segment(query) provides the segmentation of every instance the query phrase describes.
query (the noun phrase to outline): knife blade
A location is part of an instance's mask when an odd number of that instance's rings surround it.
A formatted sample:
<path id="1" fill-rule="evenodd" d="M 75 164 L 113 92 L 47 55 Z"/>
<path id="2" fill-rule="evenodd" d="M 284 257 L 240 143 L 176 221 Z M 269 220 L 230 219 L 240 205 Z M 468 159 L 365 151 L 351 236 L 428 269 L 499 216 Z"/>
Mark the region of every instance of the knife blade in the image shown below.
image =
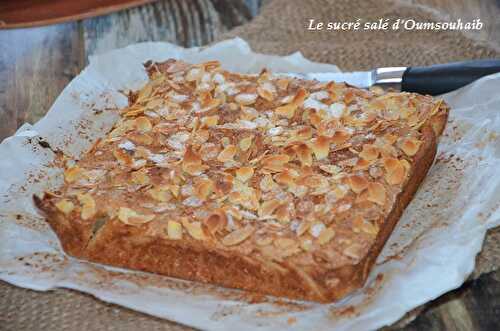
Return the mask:
<path id="1" fill-rule="evenodd" d="M 321 82 L 333 81 L 346 83 L 360 88 L 368 88 L 377 85 L 382 86 L 390 84 L 393 88 L 399 86 L 402 91 L 419 93 L 424 94 L 437 95 L 449 92 L 455 90 L 472 82 L 484 76 L 500 72 L 500 59 L 488 59 L 486 60 L 479 60 L 465 61 L 434 65 L 425 67 L 391 67 L 379 68 L 369 71 L 364 71 L 340 73 L 321 73 L 291 74 L 291 76 L 308 79 L 315 79 Z"/>

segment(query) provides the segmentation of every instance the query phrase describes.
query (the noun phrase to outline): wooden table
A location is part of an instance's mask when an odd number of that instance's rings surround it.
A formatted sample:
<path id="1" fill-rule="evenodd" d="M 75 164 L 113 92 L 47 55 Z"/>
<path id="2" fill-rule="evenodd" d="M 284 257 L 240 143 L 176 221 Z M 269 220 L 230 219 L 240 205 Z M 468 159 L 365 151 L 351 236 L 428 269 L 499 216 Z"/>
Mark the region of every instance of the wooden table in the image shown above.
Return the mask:
<path id="1" fill-rule="evenodd" d="M 101 53 L 107 50 L 146 40 L 159 40 L 172 42 L 185 46 L 194 46 L 208 44 L 226 31 L 249 20 L 252 14 L 240 1 L 202 0 L 191 1 L 174 0 L 162 1 L 104 16 L 81 21 L 27 29 L 0 30 L 0 140 L 13 134 L 18 127 L 25 122 L 33 123 L 42 117 L 62 90 L 85 66 L 89 55 Z M 465 284 L 459 289 L 447 294 L 427 305 L 415 320 L 402 328 L 409 330 L 496 330 L 500 324 L 500 270 L 491 272 Z M 160 325 L 159 329 L 185 329 L 173 323 L 156 319 L 115 306 L 99 302 L 87 296 L 70 291 L 58 290 L 53 293 L 39 293 L 22 289 L 14 289 L 21 293 L 24 299 L 8 302 L 10 314 L 0 318 L 0 322 L 20 319 L 26 312 L 26 305 L 47 301 L 47 296 L 68 296 L 80 300 L 93 300 L 96 311 L 111 310 L 119 316 L 126 316 L 131 321 L 129 327 L 136 325 L 134 321 L 147 321 Z M 434 3 L 439 7 L 470 13 L 460 0 L 461 6 L 453 7 L 452 2 L 429 0 L 427 4 Z M 0 283 L 0 294 L 8 289 L 13 290 L 9 284 Z M 498 37 L 500 31 L 495 30 L 488 32 Z M 73 309 L 70 304 L 60 309 Z M 113 325 L 103 325 L 106 330 Z M 114 323 L 112 319 L 107 319 L 107 323 Z M 398 325 L 388 329 L 400 329 Z M 4 315 L 0 306 L 0 316 Z"/>

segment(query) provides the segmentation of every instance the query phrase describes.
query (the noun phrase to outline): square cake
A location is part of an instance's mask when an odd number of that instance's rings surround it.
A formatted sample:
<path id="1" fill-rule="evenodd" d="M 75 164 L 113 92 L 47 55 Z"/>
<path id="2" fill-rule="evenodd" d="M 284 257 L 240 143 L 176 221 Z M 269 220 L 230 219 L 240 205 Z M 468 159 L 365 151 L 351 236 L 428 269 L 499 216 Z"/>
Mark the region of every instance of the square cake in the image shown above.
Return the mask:
<path id="1" fill-rule="evenodd" d="M 362 90 L 342 83 L 311 81 L 273 75 L 265 70 L 257 75 L 243 75 L 223 70 L 217 60 L 194 65 L 171 59 L 161 63 L 145 63 L 149 81 L 140 91 L 129 93 L 129 106 L 120 111 L 120 118 L 111 131 L 78 160 L 64 160 L 64 185 L 57 192 L 45 192 L 43 197 L 33 197 L 68 254 L 85 260 L 281 297 L 326 302 L 337 300 L 363 285 L 378 255 L 433 162 L 438 139 L 446 123 L 448 108 L 442 101 L 418 94 Z"/>

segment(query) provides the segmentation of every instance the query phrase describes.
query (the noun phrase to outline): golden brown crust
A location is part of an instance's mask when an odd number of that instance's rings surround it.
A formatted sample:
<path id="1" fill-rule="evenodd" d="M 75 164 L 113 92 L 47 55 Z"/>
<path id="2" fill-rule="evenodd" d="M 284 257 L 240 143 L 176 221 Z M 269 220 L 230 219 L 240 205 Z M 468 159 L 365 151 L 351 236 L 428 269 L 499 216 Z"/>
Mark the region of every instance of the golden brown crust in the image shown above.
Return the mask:
<path id="1" fill-rule="evenodd" d="M 165 89 L 169 95 L 143 99 L 152 89 L 147 87 L 130 97 L 131 106 L 124 110 L 124 119 L 76 165 L 68 163 L 65 172 L 66 183 L 59 194 L 47 194 L 34 200 L 60 239 L 65 251 L 76 257 L 91 261 L 283 297 L 328 302 L 339 299 L 363 285 L 376 259 L 405 208 L 412 198 L 433 162 L 438 139 L 446 123 L 448 108 L 444 103 L 422 96 L 407 94 L 377 94 L 340 85 L 300 81 L 283 82 L 270 78 L 265 71 L 257 77 L 243 76 L 221 71 L 215 62 L 193 67 L 224 76 L 225 82 L 244 82 L 239 95 L 222 92 L 225 104 L 215 100 L 221 94 L 208 95 L 197 91 L 205 82 L 201 78 L 182 87 L 183 81 L 176 73 L 193 75 L 192 67 L 179 61 L 171 60 L 161 64 L 147 63 L 147 69 L 158 91 Z M 204 102 L 216 104 L 217 111 L 209 110 L 189 124 L 179 124 L 182 116 L 193 114 L 169 102 L 177 113 L 173 117 L 156 107 L 170 98 L 179 100 L 179 90 L 188 94 L 190 108 L 194 103 L 190 93 Z M 197 145 L 196 139 L 182 147 L 182 158 L 169 163 L 164 160 L 177 152 L 160 141 L 179 137 L 179 132 L 190 132 L 191 138 L 203 131 L 205 144 Z M 243 123 L 239 115 L 248 120 L 260 116 L 268 121 L 265 128 L 227 129 L 233 123 Z M 305 214 L 300 211 L 311 203 L 327 208 L 327 199 L 332 200 L 329 212 L 324 215 L 316 206 Z M 253 202 L 233 198 L 236 193 L 250 191 L 258 196 Z M 294 131 L 287 142 L 272 138 L 276 131 Z M 323 191 L 307 186 L 313 179 L 331 186 Z M 262 187 L 262 180 L 270 181 L 277 194 Z M 290 199 L 291 207 L 283 208 L 279 199 Z M 297 143 L 295 136 L 306 132 L 304 143 Z M 322 104 L 306 98 L 322 94 Z M 212 161 L 207 155 L 214 146 L 218 149 Z M 137 165 L 142 155 L 147 155 L 150 160 Z M 338 194 L 337 198 L 327 195 L 332 191 Z M 297 177 L 289 176 L 295 172 L 303 175 Z M 326 111 L 317 110 L 313 107 L 325 107 Z M 327 128 L 329 124 L 336 126 L 333 131 Z M 223 139 L 222 148 L 215 146 Z M 235 102 L 241 105 L 229 109 Z"/>

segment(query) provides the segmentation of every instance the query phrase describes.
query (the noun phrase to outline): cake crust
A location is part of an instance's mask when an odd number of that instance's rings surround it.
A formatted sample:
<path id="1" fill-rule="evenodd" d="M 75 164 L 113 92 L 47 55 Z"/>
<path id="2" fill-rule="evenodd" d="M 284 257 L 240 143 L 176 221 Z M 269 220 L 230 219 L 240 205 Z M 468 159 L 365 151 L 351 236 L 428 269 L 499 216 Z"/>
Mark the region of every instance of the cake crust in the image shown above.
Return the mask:
<path id="1" fill-rule="evenodd" d="M 59 192 L 47 192 L 34 200 L 59 238 L 65 251 L 72 256 L 90 261 L 282 297 L 323 302 L 338 300 L 363 285 L 378 255 L 433 162 L 438 142 L 447 120 L 448 108 L 444 103 L 427 96 L 404 93 L 381 93 L 356 89 L 343 84 L 317 82 L 275 77 L 264 71 L 258 75 L 239 75 L 222 70 L 216 61 L 193 66 L 174 59 L 161 63 L 145 63 L 151 81 L 142 90 L 131 94 L 129 107 L 123 110 L 121 119 L 110 133 L 77 162 L 67 161 L 65 168 L 65 183 Z"/>

